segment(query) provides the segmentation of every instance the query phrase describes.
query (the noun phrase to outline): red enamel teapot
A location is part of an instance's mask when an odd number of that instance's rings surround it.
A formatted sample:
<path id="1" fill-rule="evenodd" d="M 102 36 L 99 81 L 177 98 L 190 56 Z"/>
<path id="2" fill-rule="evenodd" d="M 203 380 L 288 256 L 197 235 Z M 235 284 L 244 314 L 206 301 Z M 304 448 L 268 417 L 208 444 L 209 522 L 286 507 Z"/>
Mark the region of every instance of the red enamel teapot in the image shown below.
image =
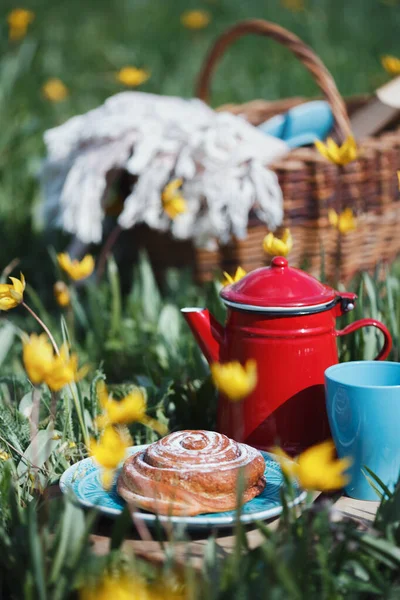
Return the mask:
<path id="1" fill-rule="evenodd" d="M 336 318 L 353 309 L 357 295 L 335 291 L 301 270 L 289 267 L 286 258 L 274 257 L 270 267 L 256 269 L 237 282 L 223 288 L 220 295 L 228 310 L 226 325 L 222 326 L 206 309 L 185 307 L 182 311 L 208 363 L 238 361 L 243 365 L 250 358 L 257 362 L 258 383 L 253 392 L 241 402 L 232 402 L 220 394 L 218 406 L 217 429 L 230 437 L 258 448 L 267 450 L 277 445 L 293 456 L 310 446 L 331 437 L 325 407 L 324 370 L 338 361 L 336 338 L 351 333 L 364 326 L 374 326 L 384 333 L 384 345 L 376 360 L 384 360 L 389 354 L 392 344 L 390 333 L 383 324 L 373 319 L 362 319 L 338 331 L 335 327 Z"/>

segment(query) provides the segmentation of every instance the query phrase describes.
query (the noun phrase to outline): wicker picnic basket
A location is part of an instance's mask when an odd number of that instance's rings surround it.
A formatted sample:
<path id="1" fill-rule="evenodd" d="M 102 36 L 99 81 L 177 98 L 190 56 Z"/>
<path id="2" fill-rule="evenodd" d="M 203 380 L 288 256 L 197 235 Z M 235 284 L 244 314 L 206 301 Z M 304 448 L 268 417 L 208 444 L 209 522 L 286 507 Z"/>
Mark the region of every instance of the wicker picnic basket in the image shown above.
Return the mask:
<path id="1" fill-rule="evenodd" d="M 291 265 L 305 268 L 317 277 L 321 274 L 322 263 L 328 278 L 338 276 L 345 282 L 358 271 L 372 269 L 379 261 L 391 261 L 400 251 L 400 237 L 397 230 L 400 219 L 400 198 L 396 173 L 400 166 L 400 129 L 392 129 L 375 138 L 360 140 L 358 159 L 342 168 L 327 161 L 313 148 L 302 148 L 291 151 L 287 156 L 270 166 L 276 173 L 284 196 L 284 227 L 290 227 L 294 241 L 293 250 L 289 257 Z M 239 264 L 247 271 L 269 263 L 270 259 L 263 251 L 262 240 L 268 231 L 265 225 L 250 214 L 247 238 L 240 240 L 234 239 L 227 245 L 219 245 L 216 252 L 194 248 L 191 242 L 173 240 L 169 235 L 143 228 L 135 228 L 136 241 L 146 247 L 156 272 L 162 270 L 168 265 L 194 265 L 198 281 L 206 281 L 222 271 L 234 272 Z M 317 55 L 295 35 L 275 24 L 261 20 L 248 20 L 235 25 L 219 37 L 205 60 L 197 85 L 197 97 L 208 102 L 210 81 L 218 61 L 235 40 L 247 34 L 255 34 L 271 38 L 287 47 L 311 73 L 332 109 L 335 122 L 334 137 L 340 143 L 352 132 L 348 115 L 368 100 L 368 95 L 344 102 L 331 75 Z M 217 109 L 243 115 L 256 126 L 269 118 L 305 101 L 302 97 L 272 102 L 258 100 L 240 105 L 226 105 Z M 350 206 L 357 216 L 357 230 L 343 237 L 328 222 L 328 209 L 333 208 L 338 212 Z"/>

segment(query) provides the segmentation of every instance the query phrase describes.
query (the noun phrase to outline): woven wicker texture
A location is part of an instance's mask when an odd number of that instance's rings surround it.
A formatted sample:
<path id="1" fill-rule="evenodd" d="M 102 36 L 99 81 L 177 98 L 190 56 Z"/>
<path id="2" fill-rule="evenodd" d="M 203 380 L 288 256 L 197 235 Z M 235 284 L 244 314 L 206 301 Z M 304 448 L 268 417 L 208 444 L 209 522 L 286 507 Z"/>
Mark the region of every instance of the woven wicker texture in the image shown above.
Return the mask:
<path id="1" fill-rule="evenodd" d="M 270 166 L 277 174 L 284 196 L 284 227 L 290 227 L 294 241 L 293 250 L 289 257 L 291 265 L 303 267 L 316 276 L 320 276 L 323 256 L 325 272 L 328 278 L 340 276 L 341 281 L 347 281 L 359 270 L 371 270 L 380 260 L 391 261 L 400 251 L 400 237 L 397 232 L 400 215 L 400 198 L 396 173 L 400 168 L 400 128 L 359 142 L 359 158 L 344 167 L 339 167 L 327 161 L 313 148 L 296 149 L 283 159 Z M 208 101 L 211 78 L 219 60 L 233 42 L 244 35 L 255 34 L 268 37 L 286 46 L 312 74 L 320 89 L 331 106 L 335 121 L 335 137 L 339 143 L 352 133 L 348 115 L 368 101 L 367 95 L 344 102 L 330 73 L 315 53 L 296 36 L 279 26 L 262 20 L 247 20 L 232 27 L 218 38 L 205 60 L 197 85 L 197 96 Z M 157 272 L 171 264 L 182 266 L 195 263 L 198 281 L 209 280 L 224 269 L 232 273 L 240 265 L 247 271 L 269 263 L 271 258 L 266 256 L 262 248 L 262 240 L 268 232 L 265 225 L 255 219 L 250 219 L 247 239 L 235 240 L 213 252 L 195 249 L 188 242 L 176 242 L 165 235 L 145 230 L 146 248 Z M 240 105 L 224 105 L 218 109 L 244 115 L 252 124 L 256 125 L 305 101 L 303 97 L 272 102 L 257 100 Z M 350 206 L 357 216 L 357 230 L 342 237 L 328 222 L 328 209 L 333 208 L 339 212 Z"/>

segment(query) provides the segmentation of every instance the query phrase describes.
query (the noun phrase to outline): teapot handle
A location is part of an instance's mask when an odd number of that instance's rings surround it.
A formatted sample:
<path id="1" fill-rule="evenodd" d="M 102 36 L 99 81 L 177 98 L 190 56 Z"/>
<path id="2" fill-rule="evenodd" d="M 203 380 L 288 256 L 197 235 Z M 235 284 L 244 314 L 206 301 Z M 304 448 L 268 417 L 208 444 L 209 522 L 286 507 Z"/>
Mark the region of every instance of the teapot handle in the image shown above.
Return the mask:
<path id="1" fill-rule="evenodd" d="M 390 333 L 386 326 L 380 322 L 374 319 L 362 319 L 350 324 L 343 329 L 335 332 L 338 337 L 351 333 L 363 327 L 370 326 L 374 326 L 382 332 L 384 336 L 384 343 L 383 347 L 380 352 L 375 358 L 374 360 L 385 360 L 387 357 L 392 347 L 392 338 Z"/>

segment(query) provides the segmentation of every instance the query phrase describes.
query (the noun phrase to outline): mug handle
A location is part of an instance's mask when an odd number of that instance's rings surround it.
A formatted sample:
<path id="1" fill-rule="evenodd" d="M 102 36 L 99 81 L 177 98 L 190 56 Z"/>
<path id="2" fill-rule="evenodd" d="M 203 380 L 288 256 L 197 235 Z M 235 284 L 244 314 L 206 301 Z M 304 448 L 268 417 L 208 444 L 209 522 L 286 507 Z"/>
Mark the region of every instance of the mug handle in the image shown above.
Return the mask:
<path id="1" fill-rule="evenodd" d="M 363 327 L 370 326 L 374 326 L 382 332 L 384 336 L 384 343 L 383 347 L 380 352 L 375 358 L 374 360 L 385 360 L 387 357 L 392 347 L 392 338 L 390 333 L 386 326 L 380 322 L 374 319 L 362 319 L 350 324 L 343 329 L 335 332 L 338 337 L 351 333 Z"/>

